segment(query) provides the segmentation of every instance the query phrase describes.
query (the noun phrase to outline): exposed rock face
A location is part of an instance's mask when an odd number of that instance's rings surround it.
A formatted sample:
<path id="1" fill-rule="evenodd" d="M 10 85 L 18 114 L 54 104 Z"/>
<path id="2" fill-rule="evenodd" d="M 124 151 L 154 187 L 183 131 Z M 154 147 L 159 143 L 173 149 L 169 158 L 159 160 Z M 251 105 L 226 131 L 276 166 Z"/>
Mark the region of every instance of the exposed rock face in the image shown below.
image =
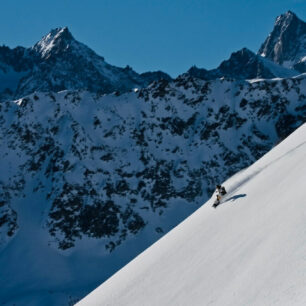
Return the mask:
<path id="1" fill-rule="evenodd" d="M 246 48 L 243 49 L 233 53 L 228 60 L 223 61 L 217 69 L 209 70 L 211 71 L 202 72 L 202 74 L 199 73 L 201 70 L 194 67 L 188 71 L 192 76 L 197 77 L 208 80 L 223 77 L 239 79 L 269 78 L 276 77 L 264 64 L 261 60 L 261 58 Z"/>
<path id="2" fill-rule="evenodd" d="M 145 80 L 147 84 L 150 84 L 155 81 L 162 80 L 171 81 L 172 79 L 169 75 L 161 71 L 157 71 L 153 72 L 146 72 L 139 75 Z"/>
<path id="3" fill-rule="evenodd" d="M 44 196 L 45 205 L 46 225 L 57 246 L 62 249 L 71 248 L 82 237 L 105 238 L 105 245 L 110 251 L 128 237 L 137 233 L 152 221 L 152 214 L 160 215 L 179 200 L 182 205 L 193 205 L 194 209 L 206 200 L 213 190 L 215 185 L 256 160 L 269 150 L 277 142 L 291 132 L 306 119 L 305 81 L 303 77 L 279 81 L 241 82 L 230 80 L 202 81 L 188 77 L 180 77 L 172 83 L 161 81 L 136 93 L 101 97 L 84 92 L 67 91 L 56 94 L 33 94 L 16 102 L 8 102 L 1 105 L 0 127 L 1 139 L 6 139 L 1 144 L 1 169 L 5 169 L 0 179 L 2 193 L 1 208 L 4 212 L 0 225 L 5 238 L 12 237 L 18 228 L 18 210 L 10 205 L 19 197 L 25 197 L 24 206 L 37 193 Z"/>
<path id="4" fill-rule="evenodd" d="M 0 87 L 1 99 L 0 110 L 0 226 L 1 300 L 15 302 L 19 297 L 30 296 L 22 305 L 32 303 L 33 299 L 48 301 L 51 295 L 58 306 L 58 300 L 71 303 L 107 278 L 125 263 L 166 232 L 206 201 L 213 191 L 216 185 L 259 158 L 306 120 L 306 76 L 280 65 L 245 48 L 233 54 L 217 68 L 210 71 L 194 67 L 174 80 L 162 72 L 137 74 L 130 67 L 120 68 L 107 64 L 103 58 L 73 38 L 67 27 L 52 31 L 30 49 L 0 47 Z M 32 280 L 28 281 L 27 265 L 33 267 Z M 24 255 L 22 264 L 16 263 L 20 252 Z M 150 83 L 148 87 L 130 92 L 132 88 L 145 86 Z M 299 61 L 294 67 L 303 67 L 304 61 Z M 47 283 L 41 284 L 46 275 L 50 276 Z M 36 254 L 41 254 L 42 262 L 36 260 Z M 9 101 L 13 97 L 22 97 L 15 101 Z M 18 278 L 6 280 L 18 273 Z M 277 76 L 285 79 L 271 79 Z"/>
<path id="5" fill-rule="evenodd" d="M 0 96 L 1 100 L 17 98 L 27 95 L 36 91 L 55 92 L 67 89 L 72 90 L 86 90 L 97 93 L 126 92 L 136 87 L 140 88 L 148 86 L 151 82 L 164 78 L 171 81 L 170 76 L 160 71 L 141 74 L 136 73 L 133 69 L 128 66 L 124 68 L 115 67 L 107 63 L 104 58 L 98 55 L 85 45 L 75 40 L 67 27 L 53 30 L 32 47 L 27 49 L 20 47 L 13 49 L 6 47 L 0 47 L 0 78 L 3 84 L 0 85 Z"/>
<path id="6" fill-rule="evenodd" d="M 187 73 L 191 76 L 205 80 L 211 80 L 222 77 L 238 79 L 252 79 L 259 78 L 268 79 L 278 77 L 286 78 L 295 76 L 306 71 L 306 23 L 298 18 L 295 14 L 289 11 L 276 19 L 275 25 L 273 30 L 259 49 L 258 54 L 256 54 L 246 48 L 240 50 L 232 53 L 229 59 L 222 62 L 218 68 L 210 70 L 203 69 L 195 67 L 190 68 Z"/>
<path id="7" fill-rule="evenodd" d="M 301 72 L 306 72 L 305 68 L 306 52 L 306 23 L 298 18 L 293 12 L 290 11 L 277 17 L 273 30 L 269 35 L 258 51 L 260 55 L 288 68 L 293 68 L 298 70 Z"/>
<path id="8" fill-rule="evenodd" d="M 172 77 L 161 71 L 138 74 L 130 67 L 121 68 L 110 65 L 100 56 L 83 44 L 75 40 L 67 27 L 53 30 L 32 47 L 27 49 L 20 47 L 13 49 L 6 47 L 0 47 L 0 101 L 20 98 L 35 91 L 56 92 L 63 90 L 86 90 L 96 93 L 126 92 L 134 88 L 144 88 L 154 81 L 162 79 L 170 81 Z M 306 23 L 302 21 L 293 13 L 289 11 L 285 14 L 278 17 L 273 30 L 261 47 L 257 55 L 245 48 L 233 53 L 229 59 L 222 62 L 218 68 L 209 70 L 192 67 L 187 73 L 192 76 L 205 80 L 210 80 L 222 77 L 238 79 L 270 78 L 279 77 L 291 77 L 305 71 L 306 51 Z"/>
<path id="9" fill-rule="evenodd" d="M 211 80 L 223 77 L 243 80 L 248 79 L 269 79 L 277 77 L 290 77 L 300 74 L 296 71 L 291 69 L 284 68 L 261 56 L 254 53 L 246 48 L 244 48 L 236 52 L 232 53 L 229 59 L 222 62 L 218 68 L 210 70 L 203 69 L 195 67 L 190 68 L 187 73 L 188 74 L 193 77 L 199 78 L 203 80 Z"/>

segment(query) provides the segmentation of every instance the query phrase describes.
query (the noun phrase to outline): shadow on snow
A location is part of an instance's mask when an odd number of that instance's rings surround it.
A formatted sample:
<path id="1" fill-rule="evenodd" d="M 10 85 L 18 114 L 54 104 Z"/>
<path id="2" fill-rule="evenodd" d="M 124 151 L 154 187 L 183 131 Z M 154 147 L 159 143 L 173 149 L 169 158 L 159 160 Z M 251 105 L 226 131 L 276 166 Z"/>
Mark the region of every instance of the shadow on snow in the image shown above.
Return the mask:
<path id="1" fill-rule="evenodd" d="M 226 199 L 219 204 L 217 205 L 214 204 L 213 207 L 216 208 L 216 207 L 224 204 L 231 201 L 232 202 L 236 201 L 237 199 L 242 198 L 247 196 L 247 194 L 237 194 L 239 195 L 235 195 L 227 199 Z"/>
<path id="2" fill-rule="evenodd" d="M 234 196 L 233 196 L 225 200 L 225 202 L 234 201 L 235 201 L 240 198 L 246 197 L 246 194 L 239 194 Z"/>

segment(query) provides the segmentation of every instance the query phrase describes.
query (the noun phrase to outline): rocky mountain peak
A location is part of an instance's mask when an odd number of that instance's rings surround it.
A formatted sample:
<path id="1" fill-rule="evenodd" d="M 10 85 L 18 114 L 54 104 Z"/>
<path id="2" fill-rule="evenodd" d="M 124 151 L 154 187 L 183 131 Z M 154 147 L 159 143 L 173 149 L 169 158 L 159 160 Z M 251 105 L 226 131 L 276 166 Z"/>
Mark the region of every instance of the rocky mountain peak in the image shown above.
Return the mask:
<path id="1" fill-rule="evenodd" d="M 287 24 L 288 25 L 293 21 L 298 19 L 297 15 L 293 12 L 289 10 L 289 11 L 285 12 L 287 13 L 282 14 L 276 18 L 275 25 L 283 25 Z"/>
<path id="2" fill-rule="evenodd" d="M 239 79 L 268 78 L 272 78 L 276 75 L 262 62 L 260 57 L 250 50 L 246 48 L 242 48 L 242 49 L 232 53 L 229 59 L 222 62 L 217 69 L 219 75 L 222 76 Z"/>
<path id="3" fill-rule="evenodd" d="M 34 45 L 32 49 L 40 55 L 40 57 L 45 59 L 49 57 L 50 57 L 51 54 L 58 54 L 61 52 L 63 52 L 69 48 L 73 42 L 76 42 L 69 30 L 68 27 L 61 27 L 53 29 L 38 42 Z"/>
<path id="4" fill-rule="evenodd" d="M 154 81 L 162 79 L 172 80 L 170 76 L 165 73 L 160 71 L 148 72 L 141 74 L 137 73 L 129 66 L 122 68 L 107 63 L 103 57 L 97 54 L 87 46 L 74 38 L 67 27 L 60 27 L 52 30 L 33 46 L 29 48 L 20 47 L 13 49 L 4 46 L 0 48 L 0 101 L 19 98 L 37 91 L 47 92 L 52 91 L 56 92 L 63 90 L 86 90 L 97 93 L 126 92 L 134 88 L 144 88 Z"/>
<path id="5" fill-rule="evenodd" d="M 220 68 L 225 68 L 233 65 L 237 65 L 239 62 L 239 65 L 241 65 L 241 63 L 245 64 L 251 60 L 252 60 L 257 57 L 256 56 L 252 51 L 246 48 L 242 48 L 242 49 L 232 53 L 229 59 L 230 60 L 223 61 L 220 66 Z"/>
<path id="6" fill-rule="evenodd" d="M 270 78 L 281 77 L 292 77 L 304 72 L 306 72 L 306 23 L 298 18 L 292 11 L 288 11 L 276 18 L 273 30 L 262 45 L 257 54 L 246 48 L 242 49 L 232 53 L 229 59 L 225 60 L 215 69 L 209 70 L 198 68 L 195 66 L 190 68 L 186 74 L 193 77 L 205 80 L 209 80 L 224 77 L 238 79 Z"/>
<path id="7" fill-rule="evenodd" d="M 256 54 L 250 50 L 246 48 L 242 48 L 242 49 L 232 53 L 229 59 L 223 61 L 218 68 L 210 70 L 202 69 L 195 66 L 191 67 L 187 72 L 186 75 L 200 79 L 206 80 L 210 80 L 223 77 L 227 78 L 236 79 L 246 79 L 265 78 L 269 79 L 277 77 L 292 77 L 300 73 L 292 69 L 288 69 L 277 64 L 268 59 Z"/>
<path id="8" fill-rule="evenodd" d="M 277 17 L 272 31 L 266 39 L 260 48 L 258 52 L 262 56 L 268 58 L 276 63 L 288 68 L 297 68 L 294 66 L 305 58 L 306 54 L 306 23 L 298 18 L 293 12 L 289 11 Z"/>

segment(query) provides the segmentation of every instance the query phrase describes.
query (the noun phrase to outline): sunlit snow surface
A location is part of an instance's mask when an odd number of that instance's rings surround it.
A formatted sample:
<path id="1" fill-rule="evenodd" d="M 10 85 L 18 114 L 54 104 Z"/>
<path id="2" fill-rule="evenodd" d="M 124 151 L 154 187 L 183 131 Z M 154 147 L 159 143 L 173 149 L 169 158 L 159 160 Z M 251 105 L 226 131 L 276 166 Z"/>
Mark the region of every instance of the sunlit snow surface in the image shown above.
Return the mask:
<path id="1" fill-rule="evenodd" d="M 250 164 L 257 158 L 260 149 L 268 150 L 275 144 L 288 126 L 281 118 L 290 114 L 296 127 L 304 120 L 305 96 L 305 75 L 296 78 L 275 80 L 238 81 L 226 79 L 210 81 L 179 79 L 162 88 L 162 82 L 145 89 L 121 95 L 108 95 L 100 96 L 86 92 L 63 91 L 59 93 L 35 93 L 23 99 L 2 104 L 1 134 L 0 184 L 10 197 L 6 204 L 0 208 L 9 212 L 16 211 L 16 229 L 12 236 L 7 235 L 9 223 L 1 227 L 0 237 L 0 304 L 41 306 L 73 304 L 90 292 L 193 212 L 208 199 L 207 187 L 216 181 L 221 182 L 227 177 Z M 53 200 L 59 196 L 62 200 L 69 217 L 81 213 L 72 209 L 73 205 L 66 205 L 67 194 L 61 195 L 64 184 L 87 186 L 87 178 L 84 174 L 87 169 L 91 169 L 90 187 L 94 188 L 102 201 L 108 198 L 104 188 L 109 181 L 115 186 L 122 178 L 117 169 L 134 175 L 125 178 L 131 188 L 127 194 L 114 193 L 114 200 L 118 208 L 123 212 L 130 198 L 137 198 L 137 204 L 133 206 L 133 211 L 138 213 L 146 223 L 145 228 L 136 234 L 130 233 L 111 254 L 105 247 L 111 240 L 116 242 L 125 226 L 119 224 L 117 233 L 110 237 L 90 237 L 82 231 L 76 231 L 81 236 L 72 236 L 75 246 L 65 250 L 59 249 L 58 241 L 66 240 L 60 226 L 55 236 L 50 235 L 50 225 Z M 193 189 L 198 186 L 194 198 L 173 197 L 167 201 L 167 208 L 150 209 L 150 203 L 142 197 L 142 191 L 152 192 L 153 180 L 145 180 L 146 184 L 137 194 L 133 193 L 143 176 L 136 176 L 148 166 L 156 170 L 156 159 L 169 163 L 174 160 L 171 173 L 179 169 L 179 175 L 173 175 L 169 184 L 175 190 Z M 218 208 L 212 216 L 249 198 L 249 194 L 244 191 L 232 195 L 248 194 Z M 178 118 L 185 126 L 180 135 L 173 129 L 174 124 L 164 122 L 168 118 Z M 145 129 L 144 139 L 148 145 L 137 145 L 139 138 L 135 132 Z M 210 127 L 217 122 L 216 135 L 202 137 L 202 132 L 213 131 Z M 141 160 L 141 151 L 152 155 L 147 166 Z M 218 229 L 218 222 L 214 221 L 212 228 L 206 228 L 205 221 L 200 227 L 209 231 Z M 47 173 L 49 165 L 59 165 L 58 171 Z M 92 197 L 83 196 L 83 205 L 92 204 Z M 105 161 L 100 157 L 110 152 L 113 160 Z M 65 170 L 60 164 L 67 160 L 72 167 Z M 69 229 L 78 230 L 78 223 L 69 223 Z M 57 150 L 65 152 L 63 156 L 56 157 Z M 27 131 L 34 137 L 34 141 L 28 140 Z M 154 193 L 154 200 L 160 198 L 163 194 Z M 239 159 L 231 164 L 231 156 Z M 195 169 L 198 176 L 190 177 Z M 95 118 L 99 118 L 100 124 L 95 124 Z M 221 229 L 229 222 L 226 218 Z M 99 169 L 110 172 L 104 175 Z M 102 152 L 93 149 L 102 147 Z M 159 226 L 164 232 L 156 231 Z M 145 204 L 149 209 L 141 209 Z M 283 123 L 277 128 L 277 122 Z M 179 144 L 179 150 L 173 151 Z M 213 159 L 215 164 L 208 163 Z"/>
<path id="2" fill-rule="evenodd" d="M 229 192 L 223 204 L 216 209 L 212 208 L 213 198 L 191 216 L 81 301 L 77 306 L 94 305 L 221 305 L 306 305 L 306 204 L 305 200 L 306 164 L 306 123 L 285 140 L 253 165 L 237 174 L 224 183 Z"/>

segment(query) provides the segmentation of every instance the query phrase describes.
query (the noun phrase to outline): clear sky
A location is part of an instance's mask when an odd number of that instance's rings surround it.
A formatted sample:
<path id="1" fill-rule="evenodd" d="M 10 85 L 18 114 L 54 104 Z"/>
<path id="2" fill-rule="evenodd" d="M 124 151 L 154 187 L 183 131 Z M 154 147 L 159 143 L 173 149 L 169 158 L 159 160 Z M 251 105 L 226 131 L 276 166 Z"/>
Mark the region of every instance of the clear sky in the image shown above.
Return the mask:
<path id="1" fill-rule="evenodd" d="M 246 47 L 256 52 L 266 37 L 272 29 L 276 17 L 290 9 L 297 14 L 300 19 L 306 20 L 306 0 L 51 0 L 2 0 L 0 6 L 0 43 L 13 47 L 20 45 L 27 47 L 32 45 L 53 28 L 61 26 L 68 26 L 74 37 L 89 46 L 97 53 L 105 57 L 106 61 L 113 65 L 122 66 L 129 65 L 138 72 L 142 72 L 150 70 L 162 70 L 174 76 L 184 72 L 193 65 L 204 68 L 215 68 L 234 51 Z"/>

